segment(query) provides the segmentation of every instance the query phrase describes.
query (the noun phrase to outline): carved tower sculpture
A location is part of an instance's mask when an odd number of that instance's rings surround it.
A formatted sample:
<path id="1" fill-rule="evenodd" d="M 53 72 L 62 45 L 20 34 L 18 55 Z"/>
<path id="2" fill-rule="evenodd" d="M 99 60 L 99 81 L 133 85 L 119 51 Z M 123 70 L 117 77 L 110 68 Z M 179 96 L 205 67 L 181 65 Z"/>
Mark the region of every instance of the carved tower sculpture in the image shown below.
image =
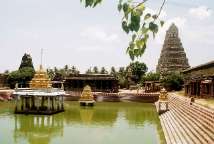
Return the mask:
<path id="1" fill-rule="evenodd" d="M 161 53 L 156 70 L 156 71 L 162 73 L 160 74 L 164 74 L 172 72 L 180 72 L 190 67 L 188 61 L 187 57 L 179 37 L 179 34 L 178 29 L 174 23 L 173 23 L 168 30 L 167 30 L 163 47 Z"/>

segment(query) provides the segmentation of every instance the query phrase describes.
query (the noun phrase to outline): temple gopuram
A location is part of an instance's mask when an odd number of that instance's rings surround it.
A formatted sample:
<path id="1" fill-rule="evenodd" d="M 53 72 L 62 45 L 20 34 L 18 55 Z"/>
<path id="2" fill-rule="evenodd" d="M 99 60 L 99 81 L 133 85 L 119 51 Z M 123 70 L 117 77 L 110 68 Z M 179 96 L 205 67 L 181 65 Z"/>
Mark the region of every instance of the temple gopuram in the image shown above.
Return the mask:
<path id="1" fill-rule="evenodd" d="M 177 71 L 180 72 L 190 67 L 183 47 L 181 41 L 179 37 L 179 32 L 177 26 L 173 23 L 168 30 L 167 30 L 163 47 L 161 53 L 156 70 L 158 72 L 160 72 L 160 74 L 164 74 Z"/>
<path id="2" fill-rule="evenodd" d="M 64 80 L 64 86 L 66 91 L 82 91 L 85 86 L 88 85 L 90 86 L 93 92 L 118 92 L 118 80 L 113 76 L 106 74 L 79 74 L 75 75 L 71 75 L 70 77 L 66 77 Z"/>
<path id="3" fill-rule="evenodd" d="M 205 97 L 210 97 L 214 98 L 214 61 L 213 61 L 206 63 L 192 68 L 186 69 L 188 70 L 183 71 L 185 84 L 185 94 L 189 96 L 202 97 L 207 98 Z"/>

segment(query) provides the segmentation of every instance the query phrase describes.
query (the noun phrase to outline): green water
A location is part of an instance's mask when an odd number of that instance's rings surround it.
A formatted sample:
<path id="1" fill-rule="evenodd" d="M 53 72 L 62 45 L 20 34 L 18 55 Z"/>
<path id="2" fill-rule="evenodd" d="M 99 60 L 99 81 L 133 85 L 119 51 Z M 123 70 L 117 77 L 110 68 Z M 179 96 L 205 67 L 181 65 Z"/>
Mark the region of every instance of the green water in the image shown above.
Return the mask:
<path id="1" fill-rule="evenodd" d="M 13 114 L 13 102 L 5 103 L 0 102 L 0 144 L 153 144 L 166 143 L 154 105 L 141 103 L 98 103 L 92 108 L 81 108 L 77 102 L 66 102 L 65 105 L 66 112 L 50 116 L 19 115 Z"/>

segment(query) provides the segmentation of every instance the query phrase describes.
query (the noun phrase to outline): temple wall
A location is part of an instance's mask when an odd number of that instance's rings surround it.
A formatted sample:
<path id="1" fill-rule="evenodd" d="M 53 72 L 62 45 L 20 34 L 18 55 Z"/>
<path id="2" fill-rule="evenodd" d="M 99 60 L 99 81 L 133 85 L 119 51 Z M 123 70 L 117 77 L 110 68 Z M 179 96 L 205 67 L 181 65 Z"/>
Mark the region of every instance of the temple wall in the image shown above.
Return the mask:
<path id="1" fill-rule="evenodd" d="M 210 62 L 212 63 L 205 64 L 201 66 L 196 67 L 185 71 L 183 72 L 184 76 L 185 86 L 185 94 L 189 96 L 207 97 L 213 97 L 214 99 L 214 62 Z"/>

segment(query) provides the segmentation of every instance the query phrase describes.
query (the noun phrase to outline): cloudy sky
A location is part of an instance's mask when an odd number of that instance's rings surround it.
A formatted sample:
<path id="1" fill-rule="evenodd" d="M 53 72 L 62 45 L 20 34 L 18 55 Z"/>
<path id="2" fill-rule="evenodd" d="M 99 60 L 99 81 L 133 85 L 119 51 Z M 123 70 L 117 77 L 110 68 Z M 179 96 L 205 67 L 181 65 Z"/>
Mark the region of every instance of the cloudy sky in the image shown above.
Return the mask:
<path id="1" fill-rule="evenodd" d="M 0 48 L 1 52 L 0 61 L 0 72 L 4 72 L 6 69 L 13 70 L 17 69 L 20 64 L 21 58 L 25 52 L 31 53 L 35 67 L 38 67 L 40 60 L 40 49 L 44 49 L 44 59 L 43 63 L 46 68 L 55 66 L 62 67 L 66 64 L 77 66 L 83 73 L 88 68 L 95 65 L 99 67 L 104 66 L 108 68 L 112 66 L 118 67 L 125 66 L 130 62 L 130 58 L 125 52 L 130 38 L 121 30 L 121 15 L 117 10 L 117 0 L 106 0 L 99 6 L 93 9 L 87 8 L 80 4 L 80 0 L 0 0 Z M 151 39 L 148 44 L 148 47 L 143 57 L 138 60 L 146 63 L 151 71 L 155 70 L 165 36 L 165 32 L 171 23 L 173 22 L 179 27 L 180 37 L 189 60 L 190 65 L 194 66 L 214 60 L 214 1 L 210 0 L 168 0 L 160 17 L 166 22 L 164 26 L 160 31 L 156 39 Z M 147 4 L 150 10 L 157 10 L 160 5 L 162 0 L 150 0 Z"/>

